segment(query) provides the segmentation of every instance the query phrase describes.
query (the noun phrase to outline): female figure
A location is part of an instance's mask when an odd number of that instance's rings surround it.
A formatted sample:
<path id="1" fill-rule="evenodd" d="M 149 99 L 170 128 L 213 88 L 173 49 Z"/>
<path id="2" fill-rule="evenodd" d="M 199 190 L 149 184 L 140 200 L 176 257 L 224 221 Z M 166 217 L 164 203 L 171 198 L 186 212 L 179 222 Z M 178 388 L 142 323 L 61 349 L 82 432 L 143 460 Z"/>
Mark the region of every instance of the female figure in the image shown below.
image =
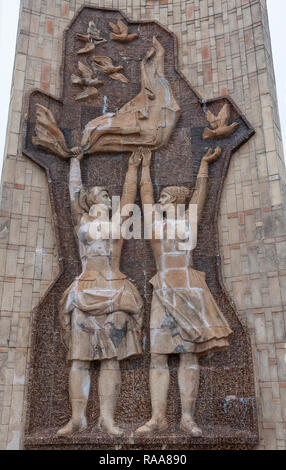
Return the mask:
<path id="1" fill-rule="evenodd" d="M 111 202 L 107 189 L 102 187 L 94 187 L 87 190 L 83 189 L 81 180 L 80 161 L 83 155 L 74 149 L 70 164 L 70 176 L 69 186 L 74 227 L 78 241 L 82 268 L 82 272 L 65 292 L 60 303 L 60 319 L 65 335 L 65 341 L 68 348 L 68 357 L 72 362 L 70 373 L 69 386 L 72 416 L 67 425 L 58 431 L 59 437 L 87 428 L 86 409 L 90 386 L 90 362 L 99 359 L 101 364 L 98 382 L 100 409 L 99 426 L 110 434 L 119 435 L 123 432 L 114 423 L 114 414 L 120 386 L 120 370 L 119 361 L 141 354 L 140 333 L 142 321 L 142 300 L 136 288 L 119 269 L 120 259 L 123 243 L 123 238 L 113 240 L 111 236 L 105 237 L 106 230 L 99 236 L 98 225 L 104 226 L 109 220 Z M 125 204 L 134 204 L 137 190 L 137 174 L 142 154 L 138 151 L 131 155 L 122 194 L 120 210 Z"/>
<path id="2" fill-rule="evenodd" d="M 182 241 L 178 236 L 173 239 L 168 239 L 167 224 L 176 225 L 176 218 L 172 221 L 169 216 L 163 223 L 163 239 L 156 239 L 156 231 L 153 230 L 152 247 L 157 267 L 157 273 L 150 282 L 153 286 L 153 294 L 150 325 L 151 349 L 150 386 L 152 409 L 152 417 L 149 422 L 137 429 L 137 434 L 149 433 L 166 428 L 166 408 L 169 383 L 168 354 L 179 354 L 180 358 L 178 377 L 182 409 L 181 428 L 196 438 L 203 433 L 194 420 L 195 405 L 199 384 L 199 373 L 198 356 L 212 351 L 216 351 L 228 346 L 228 338 L 232 331 L 215 301 L 205 281 L 205 273 L 197 271 L 193 268 L 192 251 L 186 244 L 182 251 Z M 221 155 L 221 149 L 217 148 L 213 154 L 211 149 L 202 159 L 195 190 L 191 199 L 191 204 L 197 204 L 198 224 L 202 213 L 207 193 L 208 181 L 208 165 Z M 141 197 L 146 221 L 147 219 L 147 208 L 154 204 L 153 189 L 150 174 L 151 151 L 144 151 L 141 187 Z M 159 202 L 162 211 L 169 213 L 168 209 L 173 205 L 186 204 L 189 198 L 189 189 L 182 187 L 169 187 L 162 191 Z M 186 227 L 188 219 L 188 214 L 186 214 Z"/>

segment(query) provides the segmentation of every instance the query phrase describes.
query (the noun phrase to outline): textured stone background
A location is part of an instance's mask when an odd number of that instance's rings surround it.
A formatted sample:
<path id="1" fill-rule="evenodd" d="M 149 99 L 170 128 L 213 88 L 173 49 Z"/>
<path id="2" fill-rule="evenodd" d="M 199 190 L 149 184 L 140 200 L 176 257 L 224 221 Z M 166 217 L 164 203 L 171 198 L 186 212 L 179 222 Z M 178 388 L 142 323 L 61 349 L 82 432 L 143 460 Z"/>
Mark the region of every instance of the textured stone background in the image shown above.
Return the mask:
<path id="1" fill-rule="evenodd" d="M 157 19 L 178 35 L 180 50 L 179 59 L 180 67 L 197 91 L 206 99 L 228 93 L 237 103 L 256 130 L 256 135 L 233 156 L 222 197 L 219 225 L 224 282 L 252 336 L 259 406 L 261 440 L 259 448 L 285 449 L 286 413 L 286 360 L 285 314 L 286 258 L 285 175 L 266 10 L 265 0 L 205 0 L 179 1 L 155 0 L 90 1 L 94 5 L 119 7 L 134 19 Z M 23 0 L 8 131 L 7 148 L 2 181 L 0 232 L 0 288 L 2 292 L 0 327 L 0 448 L 16 449 L 20 447 L 24 420 L 26 371 L 29 363 L 29 351 L 31 311 L 57 274 L 58 266 L 45 173 L 21 154 L 21 112 L 26 91 L 38 87 L 59 97 L 60 89 L 61 44 L 63 31 L 83 1 Z"/>

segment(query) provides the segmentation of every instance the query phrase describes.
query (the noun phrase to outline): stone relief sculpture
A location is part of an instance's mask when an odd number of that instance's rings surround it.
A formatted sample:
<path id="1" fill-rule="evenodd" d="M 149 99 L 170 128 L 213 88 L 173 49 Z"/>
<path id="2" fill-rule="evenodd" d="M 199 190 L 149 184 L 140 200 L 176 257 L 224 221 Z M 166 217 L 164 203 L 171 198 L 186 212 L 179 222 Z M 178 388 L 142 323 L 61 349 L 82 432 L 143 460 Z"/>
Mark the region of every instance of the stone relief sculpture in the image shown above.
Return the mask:
<path id="1" fill-rule="evenodd" d="M 73 152 L 69 150 L 66 144 L 64 136 L 60 129 L 58 129 L 56 121 L 51 111 L 42 105 L 38 104 L 36 106 L 36 123 L 35 128 L 36 136 L 32 136 L 32 143 L 37 147 L 39 147 L 65 159 L 71 158 L 73 156 Z"/>
<path id="2" fill-rule="evenodd" d="M 171 87 L 164 74 L 164 64 L 165 50 L 157 39 L 153 36 L 153 45 L 141 63 L 141 90 L 139 94 L 115 113 L 107 113 L 91 121 L 85 126 L 81 143 L 79 147 L 80 151 L 83 155 L 110 152 L 132 152 L 142 147 L 152 150 L 158 149 L 167 143 L 171 134 L 175 127 L 180 115 L 180 108 L 173 95 Z M 33 139 L 33 144 L 44 149 L 48 149 L 62 158 L 70 158 L 73 152 L 67 148 L 64 136 L 58 128 L 55 120 L 51 112 L 41 105 L 37 106 L 36 135 Z"/>
<path id="3" fill-rule="evenodd" d="M 102 187 L 83 188 L 81 179 L 80 160 L 83 156 L 75 150 L 70 162 L 70 177 L 69 184 L 73 221 L 79 245 L 80 257 L 82 264 L 82 273 L 71 285 L 64 294 L 60 303 L 60 319 L 64 334 L 64 339 L 68 349 L 68 359 L 72 361 L 69 386 L 72 411 L 72 417 L 66 426 L 57 432 L 60 437 L 83 429 L 87 426 L 86 411 L 90 385 L 90 362 L 97 360 L 102 361 L 98 381 L 100 408 L 99 426 L 112 435 L 119 435 L 123 432 L 114 423 L 114 414 L 120 386 L 120 372 L 119 361 L 136 356 L 141 354 L 140 334 L 142 323 L 142 300 L 136 288 L 120 270 L 119 266 L 123 240 L 102 239 L 94 236 L 98 225 L 106 221 L 105 217 L 111 209 L 111 202 L 107 189 Z M 136 152 L 131 155 L 121 198 L 121 207 L 135 202 L 137 186 L 137 170 L 140 163 L 140 153 Z"/>
<path id="4" fill-rule="evenodd" d="M 78 67 L 81 77 L 80 77 L 72 73 L 71 79 L 71 83 L 76 86 L 80 86 L 84 88 L 83 92 L 82 92 L 75 97 L 75 100 L 78 101 L 86 99 L 92 96 L 96 96 L 98 93 L 97 87 L 105 84 L 97 78 L 92 70 L 85 64 L 81 62 L 78 62 Z"/>
<path id="5" fill-rule="evenodd" d="M 65 448 L 141 448 L 199 448 L 206 443 L 213 449 L 226 442 L 228 446 L 251 446 L 257 438 L 255 399 L 250 348 L 247 335 L 221 283 L 216 228 L 220 194 L 232 153 L 253 135 L 254 130 L 228 97 L 208 101 L 209 110 L 205 113 L 206 104 L 177 69 L 175 35 L 154 21 L 130 22 L 120 11 L 84 5 L 65 33 L 61 99 L 35 89 L 30 95 L 23 152 L 47 172 L 59 254 L 60 273 L 35 311 L 25 444 L 26 448 L 51 448 L 55 445 Z M 128 242 L 122 257 L 123 240 L 100 235 L 99 228 L 110 226 L 110 197 L 105 184 L 112 186 L 114 194 L 122 194 L 119 209 L 136 201 L 138 171 L 142 163 L 141 196 L 142 204 L 154 204 L 153 192 L 162 188 L 159 204 L 163 213 L 171 205 L 197 204 L 200 229 L 196 250 L 190 247 L 179 249 L 182 238 L 168 239 L 165 218 L 161 219 L 162 239 L 151 238 L 156 271 L 148 242 Z M 147 329 L 151 312 L 150 351 L 148 338 L 142 358 L 141 343 L 143 304 L 140 294 L 144 295 Z M 202 138 L 207 139 L 223 139 L 220 147 L 206 152 L 211 143 L 202 146 Z M 78 54 L 88 54 L 104 42 L 102 55 L 90 54 L 88 61 L 78 61 Z M 95 107 L 81 100 L 97 95 L 101 82 L 97 76 L 104 82 L 104 96 L 99 92 Z M 188 188 L 198 171 L 197 182 L 192 198 Z M 74 49 L 75 37 L 86 45 L 82 50 Z M 123 52 L 124 63 L 114 58 L 115 50 Z M 193 232 L 185 213 L 186 236 Z M 155 159 L 151 182 L 150 169 L 152 151 Z M 225 401 L 229 395 L 233 398 L 226 414 Z M 106 41 L 99 30 L 107 31 L 113 29 Z M 139 34 L 128 34 L 134 23 Z M 93 399 L 94 384 L 98 391 L 98 399 Z M 94 383 L 93 361 L 98 365 Z M 127 161 L 123 153 L 128 153 L 128 169 L 122 170 Z M 177 390 L 176 373 L 177 357 L 179 361 Z M 113 82 L 129 83 L 130 76 L 130 86 L 122 86 Z M 77 34 L 85 28 L 88 24 L 87 34 Z M 174 216 L 171 221 L 175 226 L 179 220 Z M 113 80 L 103 79 L 100 71 Z M 226 353 L 212 354 L 226 348 Z M 248 397 L 246 402 L 239 397 Z"/>
<path id="6" fill-rule="evenodd" d="M 70 398 L 72 409 L 72 417 L 66 426 L 58 431 L 59 436 L 67 435 L 86 427 L 86 407 L 89 394 L 90 376 L 90 361 L 101 360 L 101 369 L 99 377 L 100 416 L 99 425 L 110 434 L 119 435 L 123 432 L 114 424 L 115 403 L 119 392 L 120 374 L 118 361 L 141 354 L 140 337 L 142 301 L 137 290 L 119 269 L 120 258 L 123 240 L 110 240 L 94 239 L 95 223 L 103 223 L 104 216 L 111 208 L 107 188 L 97 187 L 85 190 L 82 185 L 80 170 L 80 161 L 85 154 L 109 151 L 133 151 L 129 161 L 129 166 L 123 189 L 120 208 L 134 203 L 137 189 L 137 171 L 140 164 L 144 145 L 148 150 L 161 147 L 168 139 L 178 118 L 180 110 L 172 94 L 172 90 L 164 76 L 164 49 L 157 40 L 153 37 L 153 47 L 142 62 L 142 85 L 140 94 L 115 114 L 108 114 L 98 118 L 88 124 L 85 129 L 81 146 L 68 149 L 63 133 L 59 130 L 51 112 L 42 105 L 37 105 L 34 145 L 48 150 L 64 159 L 70 159 L 70 174 L 69 179 L 70 195 L 74 225 L 79 244 L 82 273 L 65 292 L 60 304 L 60 316 L 69 358 L 72 362 L 70 377 Z M 104 213 L 101 219 L 98 215 L 98 205 Z"/>
<path id="7" fill-rule="evenodd" d="M 78 34 L 76 35 L 77 39 L 86 43 L 85 47 L 81 49 L 76 53 L 80 54 L 85 54 L 95 50 L 96 45 L 106 42 L 106 40 L 100 36 L 100 32 L 96 27 L 94 22 L 90 20 L 89 25 L 87 30 L 87 34 Z"/>
<path id="8" fill-rule="evenodd" d="M 228 337 L 233 333 L 217 305 L 205 281 L 205 273 L 193 269 L 192 252 L 187 248 L 184 252 L 179 246 L 181 239 L 170 240 L 167 236 L 166 218 L 163 224 L 163 232 L 164 236 L 162 240 L 156 239 L 153 226 L 152 248 L 157 268 L 157 273 L 151 280 L 153 287 L 153 296 L 151 309 L 150 330 L 151 355 L 150 378 L 150 388 L 152 408 L 152 419 L 137 430 L 137 434 L 151 433 L 157 430 L 161 430 L 167 427 L 166 416 L 167 396 L 169 384 L 168 355 L 173 354 L 180 354 L 180 363 L 178 374 L 182 413 L 181 422 L 181 429 L 195 437 L 201 436 L 202 432 L 194 420 L 195 405 L 199 384 L 199 374 L 198 356 L 206 354 L 210 351 L 218 351 L 228 346 Z M 202 160 L 195 190 L 191 199 L 191 204 L 197 204 L 198 224 L 202 213 L 207 194 L 208 180 L 208 165 L 217 160 L 221 155 L 221 150 L 218 146 L 213 153 L 211 148 Z M 151 152 L 146 150 L 144 154 L 141 184 L 141 196 L 143 209 L 154 203 L 153 190 L 150 173 Z M 161 193 L 159 202 L 162 211 L 167 211 L 170 205 L 187 204 L 189 199 L 189 190 L 184 187 L 166 187 Z M 188 225 L 188 214 L 186 220 L 186 234 L 190 237 Z"/>
<path id="9" fill-rule="evenodd" d="M 168 142 L 170 136 L 175 127 L 180 115 L 180 108 L 175 99 L 170 85 L 165 77 L 164 64 L 165 50 L 157 39 L 153 36 L 153 46 L 141 62 L 141 90 L 139 94 L 115 113 L 108 113 L 89 122 L 84 129 L 81 147 L 83 152 L 89 154 L 101 152 L 128 152 L 136 150 L 139 146 L 146 147 L 152 150 L 158 149 Z"/>
<path id="10" fill-rule="evenodd" d="M 119 270 L 119 265 L 122 241 L 93 240 L 91 227 L 100 221 L 95 214 L 98 203 L 103 205 L 108 212 L 110 201 L 106 188 L 96 188 L 87 191 L 83 189 L 80 174 L 80 160 L 84 154 L 112 151 L 134 151 L 130 159 L 120 206 L 136 201 L 137 170 L 143 155 L 141 190 L 142 204 L 154 204 L 152 183 L 150 176 L 151 151 L 163 145 L 168 139 L 179 116 L 180 109 L 164 76 L 164 49 L 154 37 L 153 47 L 142 61 L 141 69 L 142 85 L 140 94 L 116 113 L 103 115 L 86 125 L 80 147 L 68 150 L 65 140 L 50 111 L 39 105 L 37 109 L 36 136 L 33 141 L 35 145 L 48 149 L 63 158 L 70 158 L 70 194 L 75 228 L 79 242 L 83 271 L 67 290 L 61 302 L 60 315 L 72 364 L 70 376 L 70 396 L 72 407 L 72 419 L 57 435 L 65 435 L 84 428 L 86 424 L 85 413 L 89 387 L 89 365 L 91 360 L 102 360 L 102 365 L 99 380 L 99 390 L 101 403 L 100 425 L 111 434 L 120 435 L 121 430 L 114 425 L 114 413 L 119 384 L 119 360 L 140 354 L 139 333 L 142 304 L 140 296 L 136 289 Z M 156 240 L 153 236 L 152 247 L 158 271 L 151 281 L 154 289 L 151 311 L 151 356 L 150 385 L 152 408 L 152 419 L 137 430 L 137 434 L 151 433 L 166 428 L 166 406 L 169 378 L 167 359 L 170 354 L 180 354 L 179 382 L 182 408 L 181 428 L 196 438 L 203 433 L 194 420 L 194 412 L 199 383 L 198 355 L 228 347 L 228 336 L 233 333 L 207 287 L 204 273 L 193 270 L 191 250 L 179 251 L 178 246 L 179 240 Z M 200 219 L 207 193 L 208 165 L 221 156 L 221 150 L 218 146 L 214 152 L 210 151 L 203 157 L 191 203 L 198 205 L 198 219 Z M 187 204 L 190 192 L 185 187 L 169 187 L 162 191 L 159 203 L 164 211 L 169 204 Z M 225 106 L 216 120 L 218 129 L 228 121 L 229 112 Z M 109 380 L 110 394 L 101 397 Z M 99 64 L 104 62 L 95 57 L 93 61 Z"/>
<path id="11" fill-rule="evenodd" d="M 129 83 L 129 80 L 121 73 L 119 72 L 123 71 L 123 66 L 114 66 L 111 58 L 103 56 L 93 56 L 91 59 L 93 66 L 94 69 L 98 69 L 101 70 L 111 78 L 111 79 L 119 81 L 123 83 Z"/>
<path id="12" fill-rule="evenodd" d="M 137 34 L 129 34 L 129 30 L 127 25 L 126 25 L 120 20 L 118 20 L 117 24 L 110 22 L 109 25 L 112 29 L 113 31 L 114 32 L 110 33 L 110 38 L 111 40 L 123 43 L 128 43 L 138 38 L 140 36 Z"/>
<path id="13" fill-rule="evenodd" d="M 239 125 L 237 122 L 235 122 L 229 125 L 230 115 L 230 106 L 226 103 L 222 108 L 217 117 L 209 110 L 207 110 L 207 119 L 212 129 L 208 128 L 205 129 L 203 136 L 204 139 L 217 139 L 224 138 L 228 137 L 232 135 Z"/>

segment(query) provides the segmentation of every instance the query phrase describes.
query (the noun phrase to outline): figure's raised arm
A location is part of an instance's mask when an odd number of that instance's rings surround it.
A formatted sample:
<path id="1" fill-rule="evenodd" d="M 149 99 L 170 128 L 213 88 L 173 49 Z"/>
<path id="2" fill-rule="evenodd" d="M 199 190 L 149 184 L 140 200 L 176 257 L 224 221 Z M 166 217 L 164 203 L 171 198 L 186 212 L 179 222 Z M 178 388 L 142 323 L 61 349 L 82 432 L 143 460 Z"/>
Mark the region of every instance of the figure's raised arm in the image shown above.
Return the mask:
<path id="1" fill-rule="evenodd" d="M 128 204 L 134 204 L 136 199 L 137 189 L 138 169 L 141 163 L 142 159 L 142 155 L 141 148 L 139 148 L 134 152 L 133 152 L 129 159 L 128 168 L 126 175 L 121 197 L 120 206 L 121 209 Z"/>
<path id="2" fill-rule="evenodd" d="M 142 169 L 142 173 L 140 186 L 141 198 L 143 209 L 143 213 L 144 211 L 145 213 L 144 206 L 148 204 L 154 205 L 153 187 L 150 174 L 150 167 L 152 154 L 150 150 L 146 148 L 143 152 Z"/>
<path id="3" fill-rule="evenodd" d="M 74 158 L 71 158 L 70 162 L 69 177 L 69 189 L 71 205 L 72 216 L 74 225 L 78 225 L 82 216 L 84 211 L 80 206 L 79 201 L 81 192 L 83 188 L 81 174 L 80 160 L 82 159 L 83 155 L 79 150 L 73 149 L 74 154 Z"/>
<path id="4" fill-rule="evenodd" d="M 207 194 L 208 184 L 208 168 L 209 164 L 215 161 L 220 157 L 221 153 L 221 148 L 217 147 L 213 153 L 213 149 L 209 149 L 209 150 L 202 160 L 197 178 L 196 187 L 191 199 L 191 204 L 197 204 L 197 220 L 199 224 L 203 210 Z"/>
<path id="5" fill-rule="evenodd" d="M 137 191 L 138 169 L 141 163 L 142 159 L 141 148 L 139 148 L 134 152 L 133 152 L 129 159 L 128 165 L 128 169 L 126 175 L 119 207 L 116 212 L 113 216 L 116 221 L 116 214 L 119 218 L 121 224 L 127 219 L 129 218 L 130 212 L 132 212 L 132 208 L 126 206 L 132 206 L 135 202 Z M 123 246 L 124 239 L 121 235 L 121 238 L 113 242 L 113 249 L 118 251 L 116 251 L 118 258 L 120 258 L 122 246 Z"/>

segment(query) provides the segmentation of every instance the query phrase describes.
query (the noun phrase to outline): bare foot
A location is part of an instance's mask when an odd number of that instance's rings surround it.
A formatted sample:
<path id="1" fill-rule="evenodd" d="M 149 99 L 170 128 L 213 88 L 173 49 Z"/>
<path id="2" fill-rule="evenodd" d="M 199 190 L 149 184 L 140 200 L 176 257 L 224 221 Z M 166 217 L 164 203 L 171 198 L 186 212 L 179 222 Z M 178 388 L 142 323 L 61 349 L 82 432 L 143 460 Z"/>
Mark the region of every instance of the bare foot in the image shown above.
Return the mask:
<path id="1" fill-rule="evenodd" d="M 154 432 L 155 431 L 162 431 L 167 428 L 167 423 L 165 419 L 160 421 L 157 419 L 152 418 L 149 422 L 146 423 L 142 426 L 136 429 L 135 434 L 139 435 L 140 434 L 150 434 Z"/>
<path id="2" fill-rule="evenodd" d="M 98 425 L 99 428 L 111 435 L 117 436 L 121 436 L 123 434 L 123 430 L 117 426 L 112 422 L 105 421 L 102 419 L 100 419 Z"/>
<path id="3" fill-rule="evenodd" d="M 192 437 L 201 437 L 202 435 L 202 430 L 197 425 L 191 418 L 183 418 L 180 425 L 180 428 L 184 431 L 190 434 L 191 434 Z"/>
<path id="4" fill-rule="evenodd" d="M 62 437 L 60 436 L 65 436 L 70 435 L 76 432 L 86 429 L 87 425 L 86 421 L 84 419 L 82 423 L 82 421 L 71 419 L 67 424 L 67 425 L 62 428 L 57 432 L 57 436 Z"/>

